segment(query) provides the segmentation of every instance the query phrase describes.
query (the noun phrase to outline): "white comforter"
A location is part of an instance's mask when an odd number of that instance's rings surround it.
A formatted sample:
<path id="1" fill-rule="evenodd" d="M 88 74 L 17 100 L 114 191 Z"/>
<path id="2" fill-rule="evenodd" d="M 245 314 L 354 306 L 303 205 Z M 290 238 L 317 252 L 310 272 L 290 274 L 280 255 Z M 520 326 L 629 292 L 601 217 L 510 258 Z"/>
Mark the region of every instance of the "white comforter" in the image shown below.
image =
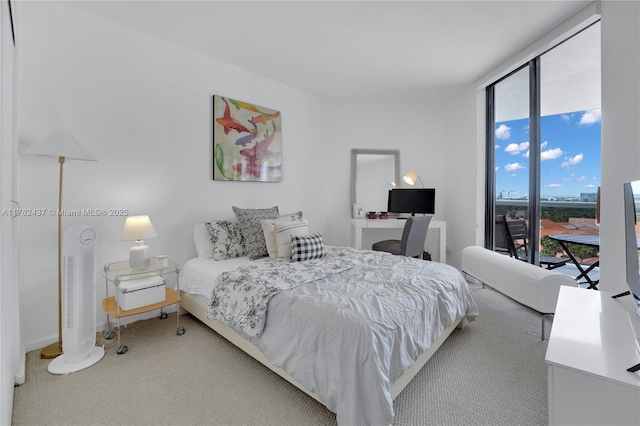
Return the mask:
<path id="1" fill-rule="evenodd" d="M 455 268 L 443 264 L 364 250 L 350 249 L 354 257 L 355 268 L 280 293 L 272 297 L 268 305 L 266 324 L 261 336 L 250 339 L 272 363 L 283 368 L 307 389 L 318 395 L 329 409 L 335 412 L 339 425 L 390 425 L 394 417 L 390 387 L 440 335 L 444 329 L 461 317 L 474 320 L 478 313 L 477 306 L 465 280 Z M 181 281 L 182 291 L 210 296 L 215 275 L 205 278 L 203 271 L 207 269 L 200 261 L 185 264 Z M 211 259 L 218 273 L 230 269 Z M 206 282 L 211 282 L 208 292 L 204 292 Z"/>

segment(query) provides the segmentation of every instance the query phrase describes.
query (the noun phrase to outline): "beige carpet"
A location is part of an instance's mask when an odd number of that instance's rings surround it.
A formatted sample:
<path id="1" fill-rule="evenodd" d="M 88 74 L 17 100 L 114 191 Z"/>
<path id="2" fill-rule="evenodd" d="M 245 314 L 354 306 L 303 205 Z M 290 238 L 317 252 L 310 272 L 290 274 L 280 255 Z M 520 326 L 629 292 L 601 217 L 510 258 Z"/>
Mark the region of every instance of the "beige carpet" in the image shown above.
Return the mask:
<path id="1" fill-rule="evenodd" d="M 40 360 L 38 350 L 27 354 L 26 383 L 14 390 L 13 425 L 314 425 L 335 425 L 335 415 L 188 315 L 180 318 L 186 332 L 182 337 L 176 334 L 175 316 L 171 314 L 167 320 L 152 319 L 135 323 L 122 329 L 122 340 L 130 349 L 125 355 L 116 355 L 115 339 L 106 342 L 106 355 L 98 364 L 67 376 L 54 376 L 47 372 L 48 360 Z M 540 321 L 539 315 L 492 290 L 472 284 L 480 309 L 480 318 L 463 330 L 456 330 L 440 349 L 395 401 L 396 425 L 542 425 L 548 423 L 545 354 L 547 344 L 539 339 Z"/>

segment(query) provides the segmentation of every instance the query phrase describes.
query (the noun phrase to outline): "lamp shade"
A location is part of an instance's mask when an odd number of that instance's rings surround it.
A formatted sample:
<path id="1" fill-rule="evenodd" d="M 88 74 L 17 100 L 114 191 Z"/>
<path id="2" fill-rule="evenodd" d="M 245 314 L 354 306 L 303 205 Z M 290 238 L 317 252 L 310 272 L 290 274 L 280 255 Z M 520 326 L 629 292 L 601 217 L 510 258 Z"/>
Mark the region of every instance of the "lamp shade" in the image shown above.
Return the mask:
<path id="1" fill-rule="evenodd" d="M 147 215 L 142 215 L 138 216 L 131 216 L 126 219 L 121 239 L 125 241 L 130 241 L 141 240 L 147 238 L 156 237 L 157 235 L 149 218 Z"/>
<path id="2" fill-rule="evenodd" d="M 403 180 L 408 184 L 413 186 L 420 179 L 418 175 L 415 171 L 411 171 L 409 172 L 403 176 Z"/>
<path id="3" fill-rule="evenodd" d="M 21 152 L 22 154 L 55 157 L 64 157 L 73 160 L 96 161 L 96 158 L 66 130 L 58 130 L 41 140 L 25 148 Z"/>

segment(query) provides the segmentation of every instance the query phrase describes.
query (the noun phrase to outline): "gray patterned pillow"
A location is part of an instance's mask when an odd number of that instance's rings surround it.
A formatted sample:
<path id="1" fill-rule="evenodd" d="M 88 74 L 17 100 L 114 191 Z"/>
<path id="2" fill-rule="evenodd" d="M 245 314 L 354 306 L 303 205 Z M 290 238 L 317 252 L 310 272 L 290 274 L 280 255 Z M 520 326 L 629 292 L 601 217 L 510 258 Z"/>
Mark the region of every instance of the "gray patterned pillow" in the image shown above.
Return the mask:
<path id="1" fill-rule="evenodd" d="M 212 259 L 217 260 L 225 260 L 238 257 L 245 255 L 243 236 L 242 235 L 238 221 L 221 220 L 217 220 L 205 223 L 213 249 Z"/>
<path id="2" fill-rule="evenodd" d="M 256 259 L 268 255 L 264 234 L 260 221 L 263 219 L 276 219 L 279 215 L 278 207 L 276 206 L 266 209 L 243 209 L 233 206 L 232 209 L 237 218 L 244 241 L 245 252 L 250 259 Z"/>

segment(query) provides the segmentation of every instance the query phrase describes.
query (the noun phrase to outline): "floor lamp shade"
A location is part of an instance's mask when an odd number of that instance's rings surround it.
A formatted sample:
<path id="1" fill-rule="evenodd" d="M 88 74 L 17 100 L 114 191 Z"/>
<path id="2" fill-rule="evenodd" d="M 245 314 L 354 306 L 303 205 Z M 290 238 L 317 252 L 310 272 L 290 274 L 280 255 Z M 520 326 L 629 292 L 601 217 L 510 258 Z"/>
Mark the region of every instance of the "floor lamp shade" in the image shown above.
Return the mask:
<path id="1" fill-rule="evenodd" d="M 121 239 L 127 241 L 134 241 L 134 246 L 130 249 L 129 262 L 131 268 L 140 270 L 148 267 L 150 263 L 150 259 L 148 253 L 148 246 L 145 245 L 143 239 L 157 236 L 149 217 L 146 215 L 128 217 L 125 222 Z"/>
<path id="2" fill-rule="evenodd" d="M 96 157 L 71 134 L 65 130 L 58 130 L 38 142 L 28 146 L 21 151 L 21 154 L 30 155 L 44 156 L 57 158 L 62 157 L 71 160 L 96 161 Z"/>
<path id="3" fill-rule="evenodd" d="M 23 155 L 33 155 L 58 158 L 59 168 L 59 183 L 58 212 L 57 216 L 58 222 L 58 342 L 50 345 L 41 350 L 41 357 L 48 359 L 54 358 L 62 354 L 62 224 L 63 174 L 65 160 L 97 161 L 96 159 L 85 147 L 66 130 L 59 130 L 20 151 Z"/>

